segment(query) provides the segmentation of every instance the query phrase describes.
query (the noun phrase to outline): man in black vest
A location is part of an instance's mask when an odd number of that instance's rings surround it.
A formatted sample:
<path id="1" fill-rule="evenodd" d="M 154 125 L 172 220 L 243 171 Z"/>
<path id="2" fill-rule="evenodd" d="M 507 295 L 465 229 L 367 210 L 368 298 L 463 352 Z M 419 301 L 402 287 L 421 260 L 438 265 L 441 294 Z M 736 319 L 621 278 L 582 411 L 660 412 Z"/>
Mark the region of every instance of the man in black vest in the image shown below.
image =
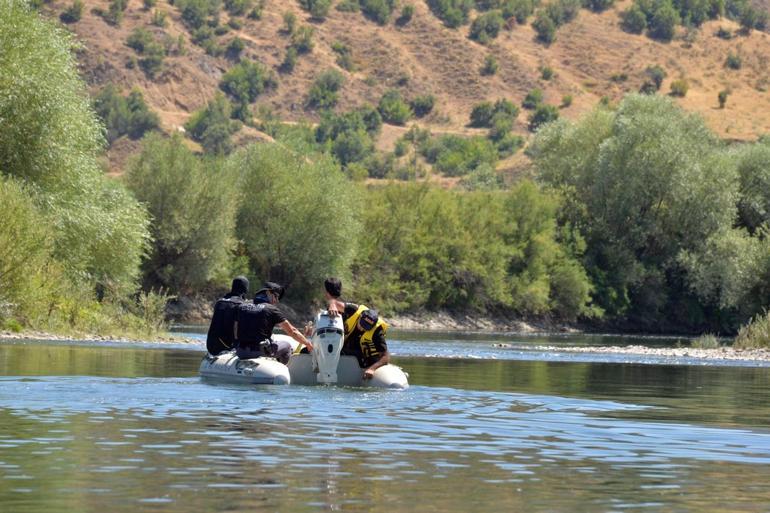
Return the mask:
<path id="1" fill-rule="evenodd" d="M 245 298 L 248 293 L 249 283 L 248 279 L 242 276 L 239 276 L 233 279 L 231 290 L 216 302 L 214 306 L 214 310 L 210 326 L 208 332 L 206 345 L 209 354 L 214 355 L 233 349 L 234 345 L 234 325 L 238 306 L 245 302 Z"/>
<path id="2" fill-rule="evenodd" d="M 272 282 L 266 282 L 262 288 L 255 295 L 254 302 L 241 304 L 238 310 L 236 326 L 236 355 L 241 359 L 255 358 L 263 356 L 273 356 L 281 363 L 288 364 L 292 351 L 291 343 L 271 340 L 274 327 L 278 326 L 287 334 L 312 351 L 312 344 L 306 337 L 289 322 L 277 306 L 284 293 L 284 288 L 279 284 Z"/>

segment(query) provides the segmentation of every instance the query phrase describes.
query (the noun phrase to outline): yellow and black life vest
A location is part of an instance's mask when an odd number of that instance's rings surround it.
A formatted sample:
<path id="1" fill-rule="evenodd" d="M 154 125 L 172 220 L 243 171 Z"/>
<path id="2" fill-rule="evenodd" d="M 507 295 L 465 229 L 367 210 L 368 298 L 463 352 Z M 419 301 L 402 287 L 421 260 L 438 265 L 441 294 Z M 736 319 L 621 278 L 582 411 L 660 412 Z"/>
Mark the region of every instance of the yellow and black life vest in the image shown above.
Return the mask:
<path id="1" fill-rule="evenodd" d="M 377 323 L 371 329 L 364 332 L 359 341 L 363 354 L 367 355 L 378 352 L 374 348 L 373 339 L 374 333 L 378 328 L 382 328 L 383 336 L 386 332 L 389 326 L 382 319 L 378 319 Z M 370 308 L 365 305 L 360 305 L 355 313 L 348 318 L 345 323 L 345 337 L 347 338 L 354 330 L 362 313 Z"/>

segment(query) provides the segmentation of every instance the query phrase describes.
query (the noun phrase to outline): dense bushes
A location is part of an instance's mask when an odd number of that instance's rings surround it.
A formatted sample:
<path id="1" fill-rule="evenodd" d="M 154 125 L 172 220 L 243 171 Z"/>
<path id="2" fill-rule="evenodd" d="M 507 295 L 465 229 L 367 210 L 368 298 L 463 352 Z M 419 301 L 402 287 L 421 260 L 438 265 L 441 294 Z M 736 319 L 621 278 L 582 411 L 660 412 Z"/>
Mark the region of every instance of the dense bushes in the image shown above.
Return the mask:
<path id="1" fill-rule="evenodd" d="M 493 167 L 497 161 L 498 155 L 495 145 L 488 139 L 480 137 L 473 137 L 467 138 L 451 135 L 445 135 L 430 139 L 423 144 L 420 149 L 423 155 L 429 163 L 433 164 L 434 169 L 448 176 L 462 176 L 474 170 L 482 164 L 487 164 Z"/>
<path id="2" fill-rule="evenodd" d="M 760 239 L 750 240 L 732 227 L 739 198 L 736 158 L 727 154 L 699 117 L 686 114 L 667 99 L 656 96 L 628 96 L 614 112 L 599 109 L 576 124 L 557 122 L 539 131 L 531 150 L 543 182 L 566 193 L 568 209 L 563 210 L 565 224 L 581 227 L 588 246 L 584 261 L 597 287 L 597 299 L 613 318 L 623 318 L 647 329 L 669 326 L 704 327 L 710 320 L 712 329 L 734 327 L 768 300 L 759 293 L 763 277 L 770 273 L 758 260 Z M 738 315 L 706 316 L 716 308 Z"/>
<path id="3" fill-rule="evenodd" d="M 335 106 L 338 100 L 338 93 L 345 81 L 344 76 L 338 71 L 334 69 L 328 69 L 323 72 L 317 77 L 308 93 L 307 104 L 310 108 L 317 109 L 329 109 Z"/>
<path id="4" fill-rule="evenodd" d="M 540 193 L 531 182 L 523 182 L 510 191 L 499 193 L 467 193 L 431 188 L 424 185 L 396 185 L 368 190 L 363 232 L 368 235 L 359 240 L 359 251 L 352 268 L 355 281 L 356 298 L 379 305 L 386 311 L 453 309 L 502 309 L 530 315 L 549 312 L 568 318 L 590 313 L 590 285 L 581 266 L 557 240 L 555 219 L 558 203 L 554 197 Z"/>
<path id="5" fill-rule="evenodd" d="M 148 286 L 161 286 L 177 292 L 188 293 L 201 289 L 213 280 L 226 281 L 229 277 L 231 252 L 235 247 L 234 228 L 238 200 L 235 176 L 226 174 L 210 161 L 205 163 L 195 157 L 178 136 L 167 140 L 155 135 L 145 139 L 141 153 L 127 170 L 127 183 L 140 201 L 146 205 L 153 219 L 151 227 L 154 242 L 152 251 L 143 265 L 145 281 Z"/>
<path id="6" fill-rule="evenodd" d="M 14 304 L 3 308 L 2 316 L 20 318 L 27 324 L 82 327 L 79 312 L 83 308 L 100 308 L 93 299 L 98 294 L 119 301 L 135 290 L 140 260 L 147 246 L 147 214 L 123 187 L 105 178 L 96 158 L 104 143 L 99 123 L 91 108 L 84 86 L 78 75 L 69 37 L 54 25 L 43 21 L 22 2 L 0 2 L 0 49 L 0 114 L 0 171 L 3 175 L 2 183 L 3 237 L 19 237 L 15 244 L 1 244 L 0 265 L 6 273 L 9 267 L 18 268 L 13 261 L 13 245 L 24 247 L 26 265 L 34 265 L 40 272 L 29 272 L 29 283 L 7 282 L 0 285 L 0 301 Z M 30 294 L 28 299 L 45 298 L 34 304 L 18 301 L 19 294 Z M 15 217 L 31 215 L 38 228 L 27 226 L 26 222 Z M 27 233 L 13 233 L 22 229 Z"/>
<path id="7" fill-rule="evenodd" d="M 249 195 L 239 208 L 236 236 L 241 240 L 253 274 L 261 279 L 268 277 L 289 287 L 289 293 L 293 300 L 306 300 L 316 295 L 320 284 L 327 275 L 347 275 L 346 269 L 359 242 L 356 214 L 359 210 L 357 191 L 330 157 L 294 150 L 288 145 L 258 144 L 235 153 L 226 161 L 225 171 L 240 176 L 238 183 L 241 190 L 249 191 Z"/>
<path id="8" fill-rule="evenodd" d="M 277 87 L 277 83 L 274 73 L 258 62 L 242 61 L 233 67 L 223 75 L 219 85 L 220 89 L 233 98 L 235 102 L 235 117 L 244 121 L 248 121 L 250 117 L 248 110 L 248 105 L 256 100 L 259 95 Z"/>
<path id="9" fill-rule="evenodd" d="M 362 12 L 365 16 L 381 25 L 387 24 L 397 4 L 396 0 L 359 0 L 360 7 Z"/>
<path id="10" fill-rule="evenodd" d="M 386 92 L 382 97 L 378 105 L 378 110 L 382 118 L 385 122 L 397 125 L 404 125 L 414 114 L 411 107 L 402 97 L 398 90 L 393 89 Z"/>
<path id="11" fill-rule="evenodd" d="M 107 141 L 111 143 L 123 135 L 127 135 L 133 139 L 141 138 L 148 131 L 158 128 L 159 124 L 159 117 L 148 108 L 144 101 L 142 93 L 137 89 L 131 91 L 127 97 L 123 97 L 114 85 L 107 85 L 94 99 L 94 109 L 105 125 Z"/>
<path id="12" fill-rule="evenodd" d="M 433 13 L 444 22 L 447 27 L 456 28 L 468 22 L 468 15 L 470 11 L 474 6 L 473 0 L 428 0 L 428 4 Z"/>
<path id="13" fill-rule="evenodd" d="M 199 142 L 207 153 L 222 155 L 230 153 L 233 148 L 231 137 L 239 128 L 239 122 L 230 119 L 232 110 L 229 101 L 220 93 L 203 108 L 193 114 L 184 127 L 193 139 Z"/>
<path id="14" fill-rule="evenodd" d="M 370 107 L 366 107 L 343 114 L 337 115 L 329 113 L 325 114 L 315 131 L 316 142 L 328 145 L 331 152 L 343 166 L 356 162 L 361 162 L 372 154 L 374 146 L 374 138 L 379 132 L 382 124 L 382 120 L 377 110 Z"/>

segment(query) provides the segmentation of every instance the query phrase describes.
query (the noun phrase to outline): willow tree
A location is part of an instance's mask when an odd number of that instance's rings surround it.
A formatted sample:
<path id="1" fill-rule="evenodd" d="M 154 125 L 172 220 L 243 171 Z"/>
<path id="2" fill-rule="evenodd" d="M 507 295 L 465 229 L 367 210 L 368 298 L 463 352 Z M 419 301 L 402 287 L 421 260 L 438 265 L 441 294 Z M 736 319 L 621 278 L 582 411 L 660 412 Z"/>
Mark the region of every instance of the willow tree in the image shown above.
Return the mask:
<path id="1" fill-rule="evenodd" d="M 145 139 L 141 152 L 130 165 L 127 174 L 127 183 L 140 201 L 145 204 L 153 220 L 151 228 L 154 243 L 143 266 L 146 285 L 152 287 L 163 286 L 175 293 L 188 293 L 199 291 L 212 281 L 228 282 L 235 248 L 235 216 L 239 198 L 233 174 L 224 173 L 216 160 L 203 161 L 190 151 L 179 136 L 165 139 L 157 135 L 152 135 Z"/>
<path id="2" fill-rule="evenodd" d="M 558 189 L 566 198 L 563 222 L 579 228 L 587 241 L 585 262 L 596 284 L 599 303 L 615 318 L 626 318 L 650 328 L 656 327 L 663 318 L 683 324 L 698 322 L 697 315 L 690 310 L 686 271 L 681 264 L 683 253 L 699 254 L 706 250 L 709 238 L 731 227 L 736 215 L 738 181 L 734 161 L 724 152 L 724 147 L 699 116 L 686 113 L 669 100 L 658 96 L 629 95 L 625 98 L 614 112 L 599 109 L 575 123 L 562 120 L 546 127 L 539 132 L 530 151 L 536 163 L 540 180 L 548 186 Z"/>
<path id="3" fill-rule="evenodd" d="M 291 287 L 290 296 L 294 299 L 307 299 L 317 294 L 325 277 L 335 274 L 345 276 L 358 242 L 360 224 L 356 218 L 359 207 L 357 187 L 347 179 L 335 161 L 328 155 L 315 154 L 300 145 L 288 146 L 282 143 L 252 145 L 231 155 L 225 163 L 226 171 L 238 176 L 239 188 L 243 195 L 237 218 L 236 235 L 244 243 L 254 276 L 259 281 L 271 279 Z"/>
<path id="4" fill-rule="evenodd" d="M 72 39 L 64 30 L 43 19 L 21 0 L 0 2 L 0 111 L 0 172 L 20 181 L 37 208 L 37 223 L 51 225 L 52 258 L 61 263 L 68 279 L 79 286 L 82 292 L 97 289 L 122 294 L 134 290 L 148 235 L 146 212 L 122 186 L 105 178 L 96 159 L 104 145 L 103 130 L 91 108 L 85 87 L 77 72 Z"/>

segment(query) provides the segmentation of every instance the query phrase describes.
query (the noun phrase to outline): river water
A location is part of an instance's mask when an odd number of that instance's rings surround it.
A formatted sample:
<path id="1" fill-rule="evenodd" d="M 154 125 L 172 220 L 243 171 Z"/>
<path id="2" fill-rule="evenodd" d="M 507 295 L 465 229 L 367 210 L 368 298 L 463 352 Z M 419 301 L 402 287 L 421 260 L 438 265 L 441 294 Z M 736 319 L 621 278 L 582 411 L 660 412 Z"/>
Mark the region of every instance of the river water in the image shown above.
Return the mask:
<path id="1" fill-rule="evenodd" d="M 186 345 L 57 343 L 44 341 L 0 342 L 0 509 L 3 513 L 64 512 L 273 512 L 425 512 L 514 511 L 529 512 L 770 512 L 770 367 L 767 363 L 675 360 L 538 350 L 538 345 L 638 345 L 639 339 L 577 336 L 550 337 L 393 333 L 390 344 L 396 363 L 409 372 L 411 387 L 405 391 L 325 387 L 216 385 L 196 376 L 204 343 Z M 665 346 L 676 342 L 669 339 L 645 339 L 643 344 Z"/>

